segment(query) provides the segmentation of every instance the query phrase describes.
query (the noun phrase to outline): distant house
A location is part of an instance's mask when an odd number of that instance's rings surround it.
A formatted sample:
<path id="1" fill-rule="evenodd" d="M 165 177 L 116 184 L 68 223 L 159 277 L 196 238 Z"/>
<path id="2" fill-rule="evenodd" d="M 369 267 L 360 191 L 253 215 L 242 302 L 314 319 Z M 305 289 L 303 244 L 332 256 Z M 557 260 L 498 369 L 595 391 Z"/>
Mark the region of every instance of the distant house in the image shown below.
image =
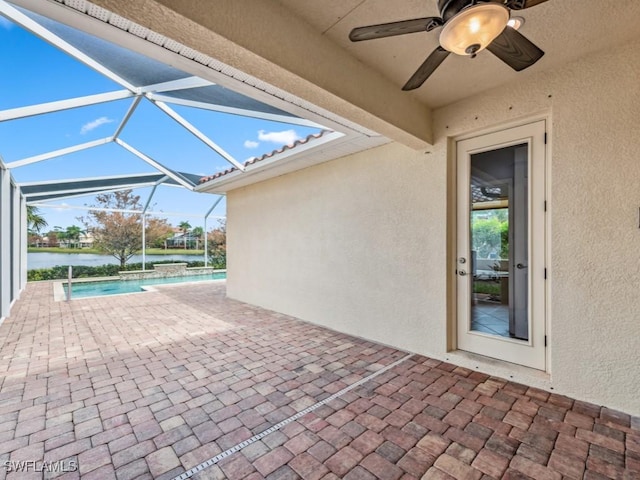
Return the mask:
<path id="1" fill-rule="evenodd" d="M 178 231 L 174 232 L 173 236 L 165 240 L 165 248 L 197 249 L 200 241 L 199 237 L 195 235 L 190 232 L 184 233 L 178 229 Z M 186 247 L 184 246 L 186 241 Z"/>
<path id="2" fill-rule="evenodd" d="M 78 241 L 67 239 L 58 239 L 58 246 L 61 248 L 92 248 L 94 243 L 95 239 L 92 232 L 85 233 L 80 233 Z M 48 245 L 48 238 L 46 247 Z"/>
<path id="3" fill-rule="evenodd" d="M 92 248 L 94 243 L 95 239 L 92 232 L 87 232 L 86 234 L 84 233 L 80 235 L 79 240 L 79 247 L 82 248 Z"/>
<path id="4" fill-rule="evenodd" d="M 32 247 L 49 247 L 49 236 L 31 235 L 29 237 L 29 246 Z"/>

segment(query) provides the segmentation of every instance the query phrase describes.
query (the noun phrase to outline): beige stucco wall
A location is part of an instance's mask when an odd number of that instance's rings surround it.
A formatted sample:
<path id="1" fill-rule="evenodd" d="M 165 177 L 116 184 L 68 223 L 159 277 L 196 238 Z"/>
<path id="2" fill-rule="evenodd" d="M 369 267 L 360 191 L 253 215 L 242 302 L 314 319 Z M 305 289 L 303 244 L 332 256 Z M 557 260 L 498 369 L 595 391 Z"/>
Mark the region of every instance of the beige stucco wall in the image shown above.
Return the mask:
<path id="1" fill-rule="evenodd" d="M 445 347 L 445 325 L 441 320 L 445 315 L 445 246 L 441 237 L 447 219 L 444 206 L 446 165 L 433 157 L 396 143 L 231 192 L 227 199 L 228 237 L 228 292 L 229 296 L 294 315 L 309 321 L 414 351 L 442 351 Z"/>
<path id="2" fill-rule="evenodd" d="M 538 74 L 525 83 L 508 86 L 434 112 L 435 145 L 430 153 L 417 152 L 395 143 L 238 190 L 228 194 L 228 294 L 232 297 L 415 352 L 465 363 L 464 358 L 447 354 L 447 273 L 455 267 L 447 239 L 447 184 L 451 179 L 448 167 L 451 137 L 492 128 L 527 117 L 548 115 L 550 121 L 549 196 L 549 327 L 550 351 L 549 376 L 543 380 L 533 375 L 528 378 L 558 392 L 640 415 L 640 313 L 640 231 L 638 227 L 640 199 L 640 42 L 578 61 L 553 72 Z M 509 372 L 510 368 L 489 363 L 479 366 L 489 372 Z M 515 379 L 527 381 L 527 374 L 519 371 Z"/>
<path id="3" fill-rule="evenodd" d="M 640 231 L 639 227 L 640 183 L 640 43 L 635 43 L 575 62 L 557 71 L 536 76 L 529 82 L 503 89 L 440 110 L 435 114 L 436 155 L 444 162 L 448 152 L 444 138 L 502 123 L 542 111 L 551 115 L 551 152 L 549 163 L 550 236 L 549 323 L 551 386 L 563 393 L 640 414 L 640 397 L 637 392 L 640 384 Z"/>

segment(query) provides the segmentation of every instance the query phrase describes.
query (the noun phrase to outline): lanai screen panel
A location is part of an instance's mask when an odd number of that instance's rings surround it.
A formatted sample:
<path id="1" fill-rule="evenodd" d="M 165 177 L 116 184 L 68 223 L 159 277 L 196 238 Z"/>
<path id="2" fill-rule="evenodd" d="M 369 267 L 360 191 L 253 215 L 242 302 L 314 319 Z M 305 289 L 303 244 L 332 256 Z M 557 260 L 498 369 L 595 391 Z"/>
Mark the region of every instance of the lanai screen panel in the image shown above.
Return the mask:
<path id="1" fill-rule="evenodd" d="M 135 189 L 155 184 L 161 187 L 155 195 L 163 198 L 164 187 L 179 186 L 191 191 L 205 177 L 230 168 L 244 170 L 247 160 L 280 150 L 322 130 L 320 125 L 246 95 L 246 86 L 241 87 L 242 94 L 174 67 L 173 52 L 152 42 L 144 46 L 146 40 L 112 26 L 99 25 L 108 18 L 94 18 L 83 24 L 78 13 L 67 7 L 69 21 L 64 10 L 53 19 L 24 7 L 7 2 L 2 9 L 4 16 L 47 43 L 59 49 L 46 48 L 59 59 L 61 50 L 76 62 L 72 73 L 65 80 L 65 95 L 55 94 L 32 102 L 34 96 L 24 95 L 8 106 L 6 118 L 0 110 L 0 135 L 11 139 L 20 137 L 18 130 L 30 130 L 30 141 L 15 149 L 5 144 L 0 150 L 30 202 L 42 202 L 72 198 L 75 203 L 91 201 L 77 198 L 80 192 L 90 195 L 133 185 Z M 37 102 L 45 98 L 70 105 L 88 93 L 75 97 L 66 88 L 82 81 L 80 71 L 91 72 L 92 81 L 100 80 L 99 92 L 108 95 L 124 92 L 128 97 L 92 104 L 65 106 L 60 110 L 44 110 L 19 116 L 14 113 L 47 104 Z M 67 120 L 74 135 L 59 134 L 51 139 L 51 127 L 42 127 L 49 119 L 56 125 Z M 85 115 L 88 123 L 102 122 L 100 127 L 78 136 L 80 114 Z M 225 128 L 237 128 L 238 118 L 249 122 L 241 138 L 233 138 Z M 186 206 L 209 205 L 211 199 L 193 192 L 194 200 Z M 94 35 L 102 35 L 103 27 L 113 29 L 117 44 Z M 62 150 L 73 150 L 69 153 L 31 161 L 35 157 L 41 157 Z M 39 58 L 44 80 L 51 64 Z M 90 143 L 102 143 L 89 149 L 74 150 L 78 146 Z M 34 88 L 45 89 L 57 86 L 43 81 Z M 256 92 L 257 98 L 264 99 L 264 91 Z M 120 45 L 134 46 L 134 51 Z M 125 38 L 131 34 L 134 43 Z M 92 62 L 99 64 L 93 71 Z M 153 136 L 139 132 L 154 132 Z M 255 121 L 265 122 L 256 127 Z M 86 65 L 83 56 L 90 58 Z"/>

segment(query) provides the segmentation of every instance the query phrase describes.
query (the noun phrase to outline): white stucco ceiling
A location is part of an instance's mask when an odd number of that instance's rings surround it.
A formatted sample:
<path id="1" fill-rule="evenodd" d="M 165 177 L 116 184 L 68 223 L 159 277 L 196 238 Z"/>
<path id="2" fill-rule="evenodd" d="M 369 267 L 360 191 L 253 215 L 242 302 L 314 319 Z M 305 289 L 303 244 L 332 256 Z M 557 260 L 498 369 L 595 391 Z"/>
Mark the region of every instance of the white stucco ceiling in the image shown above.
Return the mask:
<path id="1" fill-rule="evenodd" d="M 498 85 L 522 79 L 541 71 L 554 68 L 582 56 L 621 44 L 639 36 L 640 0 L 550 0 L 545 3 L 514 13 L 526 19 L 521 32 L 545 51 L 546 55 L 534 66 L 520 73 L 514 71 L 488 52 L 482 52 L 474 59 L 451 55 L 422 87 L 406 94 L 413 96 L 432 108 L 437 108 L 476 94 Z M 306 22 L 320 34 L 334 42 L 365 64 L 383 74 L 400 89 L 429 54 L 438 44 L 439 30 L 355 43 L 349 42 L 348 33 L 356 27 L 429 16 L 439 16 L 435 0 L 327 0 L 320 2 L 316 0 L 279 0 L 280 4 Z"/>

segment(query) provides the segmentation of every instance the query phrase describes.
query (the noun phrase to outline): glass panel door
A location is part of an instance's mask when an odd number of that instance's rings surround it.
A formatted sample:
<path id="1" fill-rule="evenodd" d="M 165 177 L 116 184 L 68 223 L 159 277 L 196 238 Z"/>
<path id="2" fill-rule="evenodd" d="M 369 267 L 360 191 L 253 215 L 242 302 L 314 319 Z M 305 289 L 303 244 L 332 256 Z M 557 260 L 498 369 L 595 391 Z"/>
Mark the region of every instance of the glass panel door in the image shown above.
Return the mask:
<path id="1" fill-rule="evenodd" d="M 528 209 L 527 181 L 528 163 L 528 146 L 523 144 L 471 155 L 470 162 L 470 236 L 472 268 L 471 330 L 499 336 L 528 340 L 528 279 L 526 273 L 528 253 L 527 245 Z"/>
<path id="2" fill-rule="evenodd" d="M 456 260 L 457 288 L 457 344 L 459 349 L 543 370 L 546 364 L 545 337 L 545 238 L 545 121 L 534 123 L 468 139 L 457 142 L 457 256 Z"/>

